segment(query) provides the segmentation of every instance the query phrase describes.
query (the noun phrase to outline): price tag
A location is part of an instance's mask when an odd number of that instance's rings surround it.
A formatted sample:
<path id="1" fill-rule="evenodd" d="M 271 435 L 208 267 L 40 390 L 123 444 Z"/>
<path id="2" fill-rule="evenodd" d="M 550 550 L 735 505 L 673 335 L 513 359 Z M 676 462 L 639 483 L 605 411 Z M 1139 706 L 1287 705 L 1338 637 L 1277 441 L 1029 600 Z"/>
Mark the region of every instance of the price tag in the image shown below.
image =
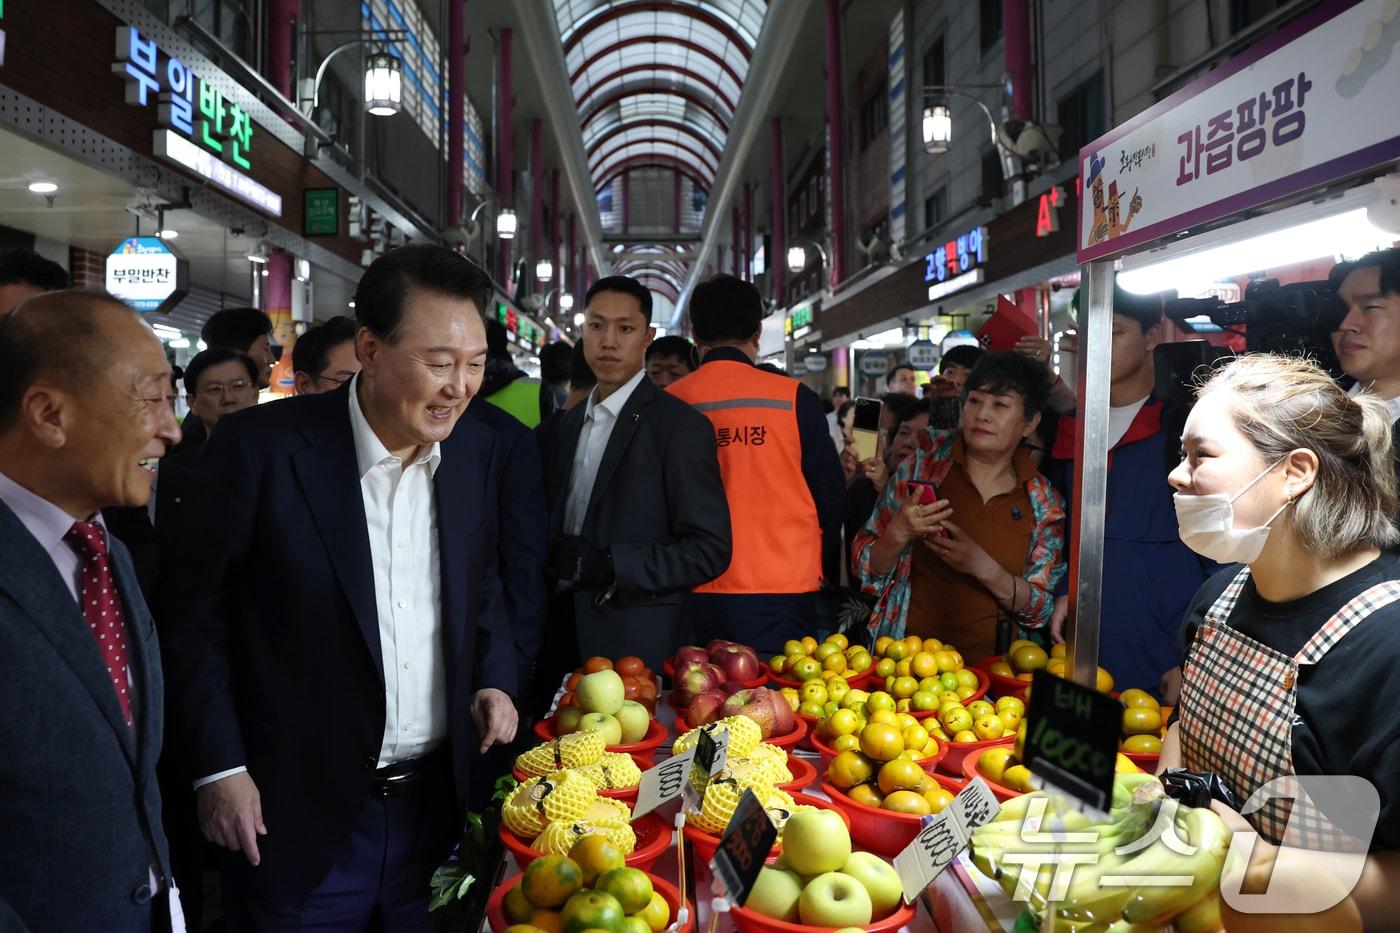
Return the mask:
<path id="1" fill-rule="evenodd" d="M 1122 712 L 1120 704 L 1108 696 L 1074 682 L 1037 669 L 1032 682 L 1031 702 L 1027 711 L 1023 763 L 1040 781 L 1042 786 L 1077 802 L 1080 810 L 1095 818 L 1106 819 L 1112 793 Z"/>
<path id="2" fill-rule="evenodd" d="M 633 809 L 633 820 L 648 813 L 681 795 L 691 768 L 695 752 L 693 748 L 681 754 L 672 757 L 643 773 L 639 782 L 637 802 Z"/>
<path id="3" fill-rule="evenodd" d="M 777 838 L 778 830 L 761 803 L 750 789 L 746 789 L 723 835 L 710 866 L 723 885 L 729 903 L 743 905 Z"/>
<path id="4" fill-rule="evenodd" d="M 979 777 L 968 784 L 941 813 L 924 818 L 923 828 L 911 843 L 895 857 L 893 864 L 901 880 L 905 902 L 912 903 L 966 847 L 973 830 L 989 821 L 999 812 L 1000 804 L 986 783 Z"/>
<path id="5" fill-rule="evenodd" d="M 682 789 L 686 804 L 690 810 L 698 812 L 702 806 L 705 789 L 712 777 L 727 766 L 728 731 L 726 727 L 717 722 L 701 728 L 693 754 L 693 761 L 689 777 Z"/>

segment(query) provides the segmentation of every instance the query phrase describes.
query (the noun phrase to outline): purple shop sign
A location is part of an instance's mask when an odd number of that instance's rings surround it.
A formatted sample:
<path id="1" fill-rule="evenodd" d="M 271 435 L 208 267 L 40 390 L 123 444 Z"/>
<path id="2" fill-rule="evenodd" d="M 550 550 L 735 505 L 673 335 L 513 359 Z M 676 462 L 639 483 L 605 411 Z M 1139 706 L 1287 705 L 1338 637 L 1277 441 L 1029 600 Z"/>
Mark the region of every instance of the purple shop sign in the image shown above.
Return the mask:
<path id="1" fill-rule="evenodd" d="M 1173 233 L 1400 159 L 1400 17 L 1396 3 L 1384 0 L 1327 3 L 1080 150 L 1081 188 L 1078 263 L 1115 256 Z"/>

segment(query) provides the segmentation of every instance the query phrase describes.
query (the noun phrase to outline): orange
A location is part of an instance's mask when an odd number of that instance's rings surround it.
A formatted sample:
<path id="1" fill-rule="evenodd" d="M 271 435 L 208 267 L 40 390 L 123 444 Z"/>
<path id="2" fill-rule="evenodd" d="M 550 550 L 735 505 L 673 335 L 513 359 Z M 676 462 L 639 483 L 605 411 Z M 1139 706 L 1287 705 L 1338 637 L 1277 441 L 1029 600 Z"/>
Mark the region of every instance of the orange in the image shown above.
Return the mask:
<path id="1" fill-rule="evenodd" d="M 993 746 L 982 751 L 977 760 L 976 771 L 988 780 L 998 784 L 1002 783 L 1004 772 L 1015 761 L 1012 748 L 1003 746 Z"/>
<path id="2" fill-rule="evenodd" d="M 840 633 L 836 633 L 828 636 L 824 641 L 835 644 L 843 651 L 849 647 L 849 641 L 847 635 Z"/>
<path id="3" fill-rule="evenodd" d="M 521 884 L 517 884 L 509 889 L 503 901 L 503 907 L 507 920 L 514 924 L 521 924 L 527 922 L 534 908 L 526 898 Z"/>
<path id="4" fill-rule="evenodd" d="M 552 908 L 563 904 L 582 888 L 582 871 L 578 864 L 563 856 L 555 855 L 546 855 L 532 861 L 526 868 L 520 885 L 523 889 L 525 898 L 535 907 Z"/>
<path id="5" fill-rule="evenodd" d="M 897 662 L 909 656 L 908 645 L 901 641 L 896 641 L 891 643 L 885 648 L 884 657 Z"/>
<path id="6" fill-rule="evenodd" d="M 923 796 L 930 806 L 931 813 L 936 814 L 941 812 L 952 802 L 954 795 L 944 787 L 935 783 L 932 787 L 923 792 Z"/>
<path id="7" fill-rule="evenodd" d="M 962 730 L 955 733 L 952 741 L 956 743 L 967 743 L 979 741 L 979 738 L 975 732 L 971 730 Z"/>
<path id="8" fill-rule="evenodd" d="M 877 781 L 880 790 L 888 796 L 898 791 L 916 791 L 924 785 L 925 772 L 916 762 L 905 759 L 897 759 L 886 763 L 880 769 Z"/>
<path id="9" fill-rule="evenodd" d="M 912 661 L 909 657 L 896 662 L 895 673 L 896 677 L 908 677 L 912 675 Z"/>
<path id="10" fill-rule="evenodd" d="M 1136 734 L 1125 739 L 1122 746 L 1123 751 L 1136 754 L 1160 754 L 1162 745 L 1161 741 L 1157 736 L 1148 734 Z"/>
<path id="11" fill-rule="evenodd" d="M 1011 678 L 1015 677 L 1015 671 L 1011 668 L 1010 664 L 1004 661 L 998 661 L 991 664 L 988 669 L 990 674 L 1007 678 Z"/>
<path id="12" fill-rule="evenodd" d="M 563 933 L 564 927 L 560 911 L 541 909 L 534 910 L 528 921 L 528 926 L 550 933 Z"/>
<path id="13" fill-rule="evenodd" d="M 921 651 L 914 655 L 911 661 L 911 669 L 913 676 L 921 679 L 932 675 L 938 672 L 938 665 L 934 654 L 927 651 Z"/>
<path id="14" fill-rule="evenodd" d="M 871 760 L 857 751 L 843 751 L 834 758 L 828 767 L 827 776 L 834 786 L 843 790 L 848 790 L 871 779 L 874 774 L 874 766 Z"/>
<path id="15" fill-rule="evenodd" d="M 923 651 L 931 653 L 944 648 L 943 644 L 939 639 L 930 637 L 923 640 Z"/>
<path id="16" fill-rule="evenodd" d="M 1107 694 L 1112 691 L 1114 684 L 1114 680 L 1110 673 L 1101 667 L 1098 667 L 1096 674 L 1096 691 Z"/>
<path id="17" fill-rule="evenodd" d="M 639 917 L 647 923 L 649 929 L 657 933 L 670 924 L 670 906 L 662 895 L 658 892 L 654 892 L 650 904 L 643 910 L 634 916 Z"/>
<path id="18" fill-rule="evenodd" d="M 621 867 L 610 871 L 600 877 L 593 889 L 612 895 L 622 907 L 624 914 L 633 914 L 646 908 L 651 902 L 654 891 L 651 880 L 646 873 L 637 868 Z"/>
<path id="19" fill-rule="evenodd" d="M 877 655 L 884 656 L 888 647 L 894 640 L 891 636 L 881 636 L 875 641 L 874 650 Z"/>
<path id="20" fill-rule="evenodd" d="M 954 672 L 959 688 L 966 687 L 976 690 L 980 685 L 977 675 L 970 669 L 963 667 Z"/>
<path id="21" fill-rule="evenodd" d="M 884 678 L 892 676 L 895 672 L 897 664 L 894 660 L 887 658 L 883 658 L 875 664 L 875 669 L 877 676 Z"/>
<path id="22" fill-rule="evenodd" d="M 1160 708 L 1157 700 L 1144 690 L 1137 688 L 1130 688 L 1121 692 L 1119 699 L 1124 707 L 1137 707 Z"/>
<path id="23" fill-rule="evenodd" d="M 568 852 L 568 858 L 578 864 L 582 874 L 582 883 L 584 887 L 593 887 L 600 876 L 612 870 L 625 867 L 625 855 L 602 833 L 591 833 L 574 844 Z"/>
<path id="24" fill-rule="evenodd" d="M 974 723 L 973 730 L 979 740 L 986 741 L 1000 738 L 1004 732 L 1004 725 L 1000 718 L 994 713 L 989 713 L 977 719 Z"/>
<path id="25" fill-rule="evenodd" d="M 1013 668 L 1019 673 L 1026 673 L 1046 667 L 1049 659 L 1045 651 L 1037 645 L 1031 644 L 1023 644 L 1010 654 L 1010 662 Z"/>
<path id="26" fill-rule="evenodd" d="M 547 932 L 538 927 L 525 923 L 513 924 L 506 928 L 505 933 L 545 933 Z"/>
<path id="27" fill-rule="evenodd" d="M 901 790 L 887 795 L 881 805 L 883 809 L 897 812 L 921 815 L 926 815 L 932 812 L 930 803 L 924 796 L 916 792 L 907 790 Z"/>
<path id="28" fill-rule="evenodd" d="M 861 751 L 870 758 L 882 761 L 890 761 L 898 757 L 904 750 L 904 742 L 899 730 L 894 724 L 872 722 L 863 729 L 860 735 Z"/>
<path id="29" fill-rule="evenodd" d="M 803 646 L 804 652 L 810 655 L 817 649 L 818 645 L 814 637 L 810 636 L 805 636 L 800 640 Z"/>
<path id="30" fill-rule="evenodd" d="M 570 898 L 562 910 L 563 929 L 564 933 L 581 933 L 589 929 L 614 930 L 619 928 L 625 915 L 618 900 L 612 895 L 599 891 L 581 891 Z"/>
<path id="31" fill-rule="evenodd" d="M 878 808 L 882 804 L 884 797 L 877 787 L 869 784 L 860 784 L 849 789 L 848 794 L 852 800 L 865 805 Z"/>
<path id="32" fill-rule="evenodd" d="M 833 672 L 839 674 L 844 673 L 847 669 L 847 660 L 844 655 L 838 653 L 829 654 L 822 662 L 823 670 Z"/>
<path id="33" fill-rule="evenodd" d="M 1032 790 L 1031 773 L 1025 766 L 1018 764 L 1006 768 L 1001 783 L 1008 788 L 1024 793 Z"/>
<path id="34" fill-rule="evenodd" d="M 1156 736 L 1160 734 L 1162 724 L 1160 710 L 1151 708 L 1139 707 L 1125 709 L 1123 715 L 1123 731 L 1125 735 L 1132 736 L 1145 734 Z"/>
<path id="35" fill-rule="evenodd" d="M 860 747 L 859 737 L 855 734 L 846 734 L 837 736 L 831 741 L 831 746 L 837 753 L 848 751 L 858 751 Z"/>
<path id="36" fill-rule="evenodd" d="M 955 672 L 961 665 L 959 664 L 955 653 L 947 650 L 940 650 L 933 655 L 940 673 Z"/>
<path id="37" fill-rule="evenodd" d="M 1050 653 L 1050 658 L 1064 658 L 1066 655 L 1066 644 L 1062 642 L 1052 645 Z"/>

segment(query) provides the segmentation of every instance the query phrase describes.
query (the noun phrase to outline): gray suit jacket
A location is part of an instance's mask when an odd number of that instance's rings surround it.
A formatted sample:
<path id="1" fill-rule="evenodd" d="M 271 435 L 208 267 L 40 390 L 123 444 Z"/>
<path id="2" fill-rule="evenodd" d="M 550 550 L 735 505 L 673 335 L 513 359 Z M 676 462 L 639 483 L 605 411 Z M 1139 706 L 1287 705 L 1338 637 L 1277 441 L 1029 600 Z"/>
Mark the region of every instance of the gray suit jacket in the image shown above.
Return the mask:
<path id="1" fill-rule="evenodd" d="M 0 502 L 0 741 L 0 931 L 151 931 L 150 872 L 153 861 L 169 886 L 169 860 L 161 819 L 155 768 L 162 741 L 163 687 L 156 634 L 127 549 L 111 535 L 111 559 L 128 626 L 128 644 L 138 703 L 134 733 L 127 728 L 97 645 L 53 561 L 8 508 Z"/>

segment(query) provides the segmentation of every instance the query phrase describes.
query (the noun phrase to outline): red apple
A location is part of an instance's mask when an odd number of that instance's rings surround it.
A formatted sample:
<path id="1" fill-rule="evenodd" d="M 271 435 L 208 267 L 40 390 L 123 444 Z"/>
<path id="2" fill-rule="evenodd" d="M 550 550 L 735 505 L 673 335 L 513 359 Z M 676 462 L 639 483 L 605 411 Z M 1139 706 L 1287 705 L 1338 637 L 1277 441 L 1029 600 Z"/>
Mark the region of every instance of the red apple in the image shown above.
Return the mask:
<path id="1" fill-rule="evenodd" d="M 707 691 L 718 687 L 723 679 L 712 665 L 693 664 L 677 674 L 675 685 L 675 695 L 684 704 L 689 704 L 694 698 Z"/>
<path id="2" fill-rule="evenodd" d="M 703 664 L 709 662 L 709 654 L 705 649 L 691 645 L 680 648 L 673 657 L 673 664 L 678 673 L 687 663 L 698 663 Z"/>
<path id="3" fill-rule="evenodd" d="M 705 650 L 712 655 L 716 650 L 727 647 L 736 643 L 723 639 L 713 639 L 705 645 Z"/>
<path id="4" fill-rule="evenodd" d="M 774 720 L 774 713 L 772 704 L 766 696 L 767 691 L 763 687 L 741 691 L 729 697 L 724 703 L 721 709 L 721 717 L 741 715 L 752 720 L 760 727 L 762 738 L 767 739 L 773 734 Z"/>
<path id="5" fill-rule="evenodd" d="M 720 718 L 719 712 L 727 699 L 727 695 L 718 690 L 709 690 L 696 697 L 687 708 L 686 719 L 692 727 L 709 724 Z"/>
<path id="6" fill-rule="evenodd" d="M 763 690 L 768 696 L 774 715 L 773 736 L 784 736 L 790 734 L 796 726 L 795 715 L 791 707 L 780 692 L 770 689 Z"/>
<path id="7" fill-rule="evenodd" d="M 726 680 L 745 681 L 752 681 L 759 676 L 760 666 L 757 658 L 750 649 L 737 645 L 731 645 L 712 654 L 712 660 L 724 673 Z"/>

